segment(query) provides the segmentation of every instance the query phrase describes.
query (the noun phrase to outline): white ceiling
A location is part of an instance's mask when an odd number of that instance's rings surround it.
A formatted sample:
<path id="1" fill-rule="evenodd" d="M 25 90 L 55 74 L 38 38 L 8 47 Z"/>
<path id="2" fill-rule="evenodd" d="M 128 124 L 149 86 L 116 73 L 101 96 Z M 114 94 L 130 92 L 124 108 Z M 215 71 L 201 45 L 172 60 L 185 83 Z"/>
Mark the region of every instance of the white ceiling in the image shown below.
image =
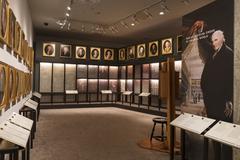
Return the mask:
<path id="1" fill-rule="evenodd" d="M 163 37 L 166 37 L 174 35 L 181 34 L 181 18 L 182 16 L 195 10 L 214 1 L 215 0 L 187 0 L 191 3 L 187 5 L 182 2 L 184 0 L 165 0 L 163 4 L 167 6 L 169 10 L 165 15 L 161 16 L 158 14 L 162 9 L 160 5 L 149 8 L 148 12 L 152 14 L 152 18 L 147 18 L 145 14 L 137 14 L 139 24 L 133 27 L 129 24 L 132 23 L 132 19 L 127 17 L 130 15 L 134 15 L 135 13 L 160 1 L 161 0 L 73 0 L 71 15 L 71 30 L 61 29 L 56 23 L 57 20 L 63 19 L 66 11 L 66 7 L 70 4 L 70 0 L 28 0 L 29 3 L 35 30 L 39 33 L 50 35 L 55 35 L 70 36 L 81 39 L 85 39 L 89 41 L 99 40 L 100 41 L 115 43 L 121 45 L 125 45 L 130 43 L 147 41 Z M 95 32 L 97 24 L 108 27 L 113 25 L 117 23 L 116 27 L 120 31 L 117 33 L 113 33 L 108 31 L 104 34 L 99 34 Z M 129 29 L 126 28 L 119 23 L 123 19 L 129 25 Z M 49 25 L 45 27 L 44 22 L 47 22 Z M 91 3 L 91 1 L 96 1 L 96 4 Z M 82 32 L 82 26 L 84 26 L 84 32 Z"/>

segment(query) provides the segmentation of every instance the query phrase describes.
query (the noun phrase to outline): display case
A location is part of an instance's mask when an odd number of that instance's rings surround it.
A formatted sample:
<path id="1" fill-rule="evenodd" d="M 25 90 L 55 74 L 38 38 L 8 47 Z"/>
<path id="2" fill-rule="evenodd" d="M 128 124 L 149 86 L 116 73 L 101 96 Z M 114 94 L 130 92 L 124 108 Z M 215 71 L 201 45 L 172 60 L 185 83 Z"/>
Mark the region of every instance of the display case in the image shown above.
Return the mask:
<path id="1" fill-rule="evenodd" d="M 121 79 L 120 82 L 120 91 L 123 92 L 126 90 L 126 80 L 125 79 Z"/>
<path id="2" fill-rule="evenodd" d="M 128 79 L 132 79 L 133 77 L 133 65 L 128 65 L 127 68 L 127 77 Z"/>
<path id="3" fill-rule="evenodd" d="M 126 79 L 126 66 L 122 66 L 120 67 L 121 73 L 121 79 Z"/>
<path id="4" fill-rule="evenodd" d="M 98 77 L 98 66 L 96 65 L 88 65 L 88 78 L 97 79 Z"/>
<path id="5" fill-rule="evenodd" d="M 48 63 L 42 62 L 40 64 L 40 90 L 38 90 L 42 93 L 51 93 L 52 87 L 52 63 Z"/>
<path id="6" fill-rule="evenodd" d="M 159 72 L 160 68 L 159 67 L 159 63 L 151 63 L 150 65 L 151 79 L 159 79 Z"/>
<path id="7" fill-rule="evenodd" d="M 134 80 L 134 103 L 138 103 L 139 99 L 138 100 L 138 96 L 141 92 L 141 80 Z"/>
<path id="8" fill-rule="evenodd" d="M 142 67 L 142 78 L 144 79 L 148 79 L 149 77 L 149 66 L 151 65 L 147 64 L 143 64 Z"/>
<path id="9" fill-rule="evenodd" d="M 110 79 L 109 82 L 109 90 L 112 90 L 113 93 L 117 93 L 118 89 L 118 80 L 112 79 Z"/>
<path id="10" fill-rule="evenodd" d="M 140 79 L 141 77 L 141 65 L 135 65 L 134 78 L 136 79 Z"/>
<path id="11" fill-rule="evenodd" d="M 87 78 L 87 71 L 88 73 L 87 65 L 84 65 L 80 64 L 82 65 L 77 65 L 77 76 L 78 80 L 80 78 Z"/>
<path id="12" fill-rule="evenodd" d="M 118 79 L 118 67 L 116 66 L 110 66 L 109 69 L 109 79 Z"/>
<path id="13" fill-rule="evenodd" d="M 159 94 L 158 95 L 159 91 L 159 80 L 153 80 L 153 79 L 149 82 L 151 83 L 150 86 L 151 86 L 150 91 L 151 95 L 153 95 L 158 96 Z"/>
<path id="14" fill-rule="evenodd" d="M 87 79 L 78 79 L 77 82 L 77 89 L 79 94 L 78 98 L 78 102 L 86 102 L 87 100 Z"/>
<path id="15" fill-rule="evenodd" d="M 57 63 L 53 63 L 53 93 L 60 93 L 58 92 L 64 93 L 64 64 Z"/>
<path id="16" fill-rule="evenodd" d="M 108 74 L 109 70 L 108 71 L 108 66 L 99 66 L 99 78 L 102 79 L 107 79 L 108 78 Z"/>

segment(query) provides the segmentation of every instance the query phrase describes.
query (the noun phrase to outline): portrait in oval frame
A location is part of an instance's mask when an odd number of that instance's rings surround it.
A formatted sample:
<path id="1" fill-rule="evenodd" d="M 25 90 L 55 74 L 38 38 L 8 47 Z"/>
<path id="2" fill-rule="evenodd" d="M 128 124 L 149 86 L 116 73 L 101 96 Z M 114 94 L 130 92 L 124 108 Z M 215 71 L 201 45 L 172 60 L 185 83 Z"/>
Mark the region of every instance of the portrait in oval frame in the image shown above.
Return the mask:
<path id="1" fill-rule="evenodd" d="M 137 58 L 145 58 L 146 56 L 146 49 L 145 44 L 139 44 L 137 47 Z"/>
<path id="2" fill-rule="evenodd" d="M 172 42 L 172 38 L 166 38 L 168 39 L 163 39 L 162 42 L 162 55 L 172 54 L 172 45 L 173 47 Z"/>
<path id="3" fill-rule="evenodd" d="M 135 59 L 135 46 L 131 46 L 127 48 L 127 58 L 128 60 L 133 59 Z"/>
<path id="4" fill-rule="evenodd" d="M 100 54 L 101 56 L 100 48 L 95 47 L 91 47 L 90 50 L 90 59 L 93 60 L 100 60 L 100 56 L 101 58 Z"/>
<path id="5" fill-rule="evenodd" d="M 86 47 L 82 46 L 76 46 L 75 53 L 75 58 L 78 59 L 86 59 Z"/>
<path id="6" fill-rule="evenodd" d="M 126 58 L 126 49 L 125 48 L 121 48 L 120 50 L 119 48 L 119 54 L 118 58 L 120 61 L 124 61 Z"/>
<path id="7" fill-rule="evenodd" d="M 65 58 L 71 58 L 72 52 L 72 46 L 71 45 L 61 44 L 60 47 L 60 57 Z"/>
<path id="8" fill-rule="evenodd" d="M 149 48 L 148 46 L 149 50 L 149 57 L 159 56 L 157 55 L 159 55 L 158 46 L 158 41 L 154 41 L 149 43 Z"/>
<path id="9" fill-rule="evenodd" d="M 55 47 L 56 47 L 54 43 L 43 43 L 43 56 L 46 57 L 55 57 L 55 53 L 56 49 Z"/>
<path id="10" fill-rule="evenodd" d="M 104 51 L 104 60 L 114 60 L 114 50 L 113 49 L 105 48 Z"/>

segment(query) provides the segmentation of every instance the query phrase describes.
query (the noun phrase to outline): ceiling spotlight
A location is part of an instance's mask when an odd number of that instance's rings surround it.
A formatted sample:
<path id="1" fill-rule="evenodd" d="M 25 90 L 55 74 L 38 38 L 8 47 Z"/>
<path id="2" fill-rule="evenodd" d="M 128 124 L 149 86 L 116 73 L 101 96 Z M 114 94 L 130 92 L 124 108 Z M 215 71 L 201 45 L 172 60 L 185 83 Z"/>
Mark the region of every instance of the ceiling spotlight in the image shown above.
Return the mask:
<path id="1" fill-rule="evenodd" d="M 135 26 L 135 24 L 133 23 L 131 23 L 131 26 Z"/>
<path id="2" fill-rule="evenodd" d="M 158 15 L 162 15 L 166 14 L 162 11 L 158 13 L 160 14 Z"/>
<path id="3" fill-rule="evenodd" d="M 71 15 L 68 13 L 64 14 L 68 17 Z"/>
<path id="4" fill-rule="evenodd" d="M 67 8 L 68 11 L 71 11 L 71 7 L 69 5 Z"/>

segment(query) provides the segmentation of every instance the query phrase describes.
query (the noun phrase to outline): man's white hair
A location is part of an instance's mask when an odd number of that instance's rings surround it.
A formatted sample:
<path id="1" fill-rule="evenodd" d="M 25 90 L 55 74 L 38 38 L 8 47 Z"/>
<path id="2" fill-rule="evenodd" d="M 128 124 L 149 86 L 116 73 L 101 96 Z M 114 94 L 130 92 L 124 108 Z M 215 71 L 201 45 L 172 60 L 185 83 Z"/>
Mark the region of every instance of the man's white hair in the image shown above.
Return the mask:
<path id="1" fill-rule="evenodd" d="M 212 37 L 215 36 L 217 36 L 223 39 L 224 43 L 225 41 L 224 32 L 220 30 L 216 30 L 212 35 Z"/>

